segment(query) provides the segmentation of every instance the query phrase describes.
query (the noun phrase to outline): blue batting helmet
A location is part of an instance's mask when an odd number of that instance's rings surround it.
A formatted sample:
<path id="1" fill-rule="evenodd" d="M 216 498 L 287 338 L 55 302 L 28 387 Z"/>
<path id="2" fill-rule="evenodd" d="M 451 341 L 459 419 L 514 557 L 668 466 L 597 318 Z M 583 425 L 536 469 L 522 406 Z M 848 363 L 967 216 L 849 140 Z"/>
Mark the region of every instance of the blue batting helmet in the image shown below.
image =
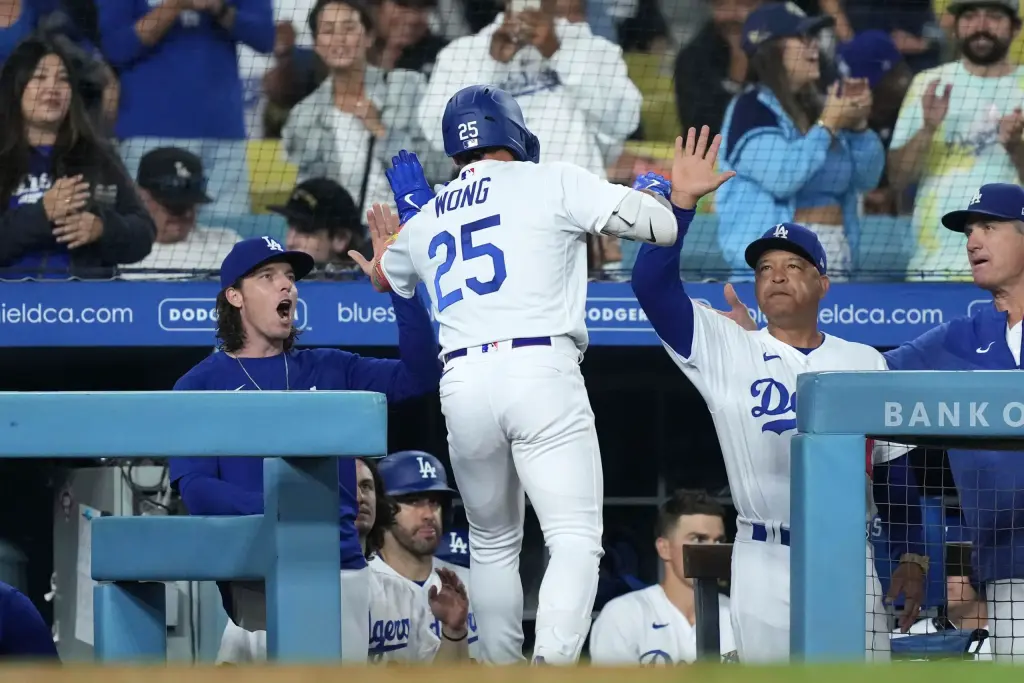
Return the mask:
<path id="1" fill-rule="evenodd" d="M 444 561 L 467 568 L 470 568 L 469 544 L 467 531 L 460 529 L 450 530 L 443 534 L 443 539 L 435 553 L 435 557 Z"/>
<path id="2" fill-rule="evenodd" d="M 431 492 L 454 495 L 455 491 L 449 487 L 446 471 L 443 464 L 434 456 L 424 451 L 400 451 L 387 456 L 378 461 L 378 469 L 384 484 L 385 493 L 393 497 Z"/>
<path id="3" fill-rule="evenodd" d="M 508 92 L 492 86 L 477 85 L 464 88 L 458 92 L 448 101 L 442 120 L 442 129 L 445 153 L 450 157 L 470 150 L 496 147 L 508 149 L 518 161 L 539 162 L 540 146 L 538 138 L 527 129 L 521 107 Z"/>

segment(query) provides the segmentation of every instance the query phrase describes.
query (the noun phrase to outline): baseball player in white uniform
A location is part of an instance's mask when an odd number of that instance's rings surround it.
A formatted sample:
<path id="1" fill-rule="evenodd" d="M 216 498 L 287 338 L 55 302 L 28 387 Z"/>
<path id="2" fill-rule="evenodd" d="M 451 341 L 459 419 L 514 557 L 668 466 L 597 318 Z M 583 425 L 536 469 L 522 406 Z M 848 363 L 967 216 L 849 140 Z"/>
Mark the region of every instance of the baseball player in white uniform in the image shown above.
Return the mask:
<path id="1" fill-rule="evenodd" d="M 377 571 L 402 578 L 422 591 L 425 603 L 431 588 L 441 588 L 438 570 L 445 569 L 454 573 L 465 585 L 469 585 L 469 570 L 436 557 L 435 553 L 443 540 L 445 512 L 450 510 L 456 492 L 449 487 L 444 465 L 434 455 L 421 451 L 402 451 L 391 454 L 380 462 L 379 471 L 385 494 L 397 507 L 390 525 L 385 528 L 379 548 L 368 548 L 371 553 L 370 565 Z M 478 636 L 471 603 L 467 620 L 467 641 L 471 658 L 476 658 Z M 438 638 L 447 637 L 440 619 L 434 619 L 432 629 Z"/>
<path id="2" fill-rule="evenodd" d="M 751 333 L 718 312 L 690 300 L 679 277 L 681 241 L 693 217 L 697 199 L 726 182 L 733 174 L 715 172 L 720 135 L 708 147 L 709 131 L 706 125 L 699 134 L 690 128 L 685 144 L 677 138 L 671 183 L 652 174 L 638 178 L 636 186 L 669 194 L 679 223 L 680 243 L 670 248 L 641 247 L 633 271 L 631 287 L 672 360 L 702 394 L 713 416 L 738 517 L 737 537 L 733 552 L 731 612 L 739 659 L 744 662 L 784 661 L 789 655 L 789 602 L 790 439 L 796 432 L 796 378 L 801 373 L 815 371 L 883 370 L 887 367 L 881 353 L 866 345 L 847 342 L 817 330 L 818 308 L 829 287 L 825 252 L 814 232 L 792 222 L 775 226 L 747 247 L 746 260 L 754 270 L 757 302 L 769 321 L 766 329 Z M 872 658 L 888 658 L 888 623 L 866 533 L 866 649 Z M 879 446 L 873 450 L 876 458 L 888 459 L 905 451 Z M 874 515 L 866 463 L 866 490 L 870 502 L 868 520 Z"/>
<path id="3" fill-rule="evenodd" d="M 596 665 L 620 665 L 668 666 L 694 662 L 697 658 L 695 595 L 692 580 L 685 578 L 683 568 L 683 546 L 687 544 L 710 544 L 726 542 L 724 508 L 704 493 L 679 490 L 659 508 L 655 546 L 663 565 L 663 578 L 659 584 L 617 597 L 604 606 L 592 627 L 589 649 L 591 662 Z M 735 652 L 728 597 L 719 596 L 720 647 L 723 658 L 729 659 Z"/>
<path id="4" fill-rule="evenodd" d="M 442 568 L 437 573 L 436 588 L 430 590 L 426 597 L 420 588 L 392 572 L 382 571 L 370 562 L 369 585 L 370 598 L 368 659 L 372 663 L 404 662 L 409 663 L 452 662 L 468 660 L 467 633 L 468 599 L 465 588 L 454 572 Z M 390 503 L 378 491 L 382 489 L 379 475 L 369 461 L 357 459 L 356 476 L 358 512 L 356 525 L 364 550 L 369 536 L 391 523 Z M 216 664 L 241 664 L 267 661 L 266 631 L 247 631 L 229 620 L 222 638 Z M 441 639 L 433 633 L 436 619 L 450 638 Z"/>
<path id="5" fill-rule="evenodd" d="M 526 127 L 519 107 L 508 93 L 488 86 L 475 86 L 459 91 L 448 103 L 442 123 L 446 151 L 459 169 L 459 176 L 432 198 L 414 155 L 400 154 L 389 174 L 404 225 L 393 242 L 370 263 L 353 255 L 378 288 L 411 298 L 418 283 L 425 283 L 440 330 L 444 371 L 440 392 L 452 465 L 467 515 L 472 563 L 470 590 L 480 634 L 480 660 L 501 665 L 523 661 L 523 592 L 519 569 L 525 510 L 524 489 L 536 511 L 550 557 L 539 594 L 533 663 L 575 664 L 590 626 L 602 547 L 603 476 L 594 419 L 579 365 L 588 341 L 585 319 L 587 234 L 606 235 L 669 244 L 675 241 L 676 222 L 665 198 L 608 183 L 582 168 L 564 163 L 538 164 L 539 142 Z M 375 205 L 369 221 L 386 221 L 391 211 Z"/>

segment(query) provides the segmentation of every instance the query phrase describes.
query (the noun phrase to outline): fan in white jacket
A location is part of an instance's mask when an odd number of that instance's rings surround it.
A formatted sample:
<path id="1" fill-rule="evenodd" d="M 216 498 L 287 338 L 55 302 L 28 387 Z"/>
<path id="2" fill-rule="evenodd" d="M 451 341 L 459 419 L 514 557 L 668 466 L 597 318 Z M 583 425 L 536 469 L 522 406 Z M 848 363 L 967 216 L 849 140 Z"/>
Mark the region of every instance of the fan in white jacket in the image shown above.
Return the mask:
<path id="1" fill-rule="evenodd" d="M 434 148 L 443 149 L 441 120 L 447 100 L 463 87 L 485 83 L 505 90 L 514 96 L 522 109 L 529 128 L 541 140 L 541 161 L 563 161 L 581 166 L 602 178 L 607 177 L 601 148 L 622 143 L 639 126 L 642 96 L 629 77 L 620 46 L 593 34 L 587 23 L 573 23 L 553 15 L 554 0 L 542 0 L 542 10 L 500 13 L 492 23 L 477 34 L 454 40 L 440 52 L 419 111 L 420 128 Z M 517 45 L 511 39 L 512 33 L 523 37 Z M 505 9 L 510 11 L 517 2 L 509 0 Z M 533 43 L 525 42 L 529 35 L 536 36 Z M 506 50 L 499 49 L 505 36 Z M 540 30 L 525 28 L 540 25 Z"/>
<path id="2" fill-rule="evenodd" d="M 589 651 L 592 663 L 596 665 L 620 665 L 668 666 L 694 662 L 697 658 L 695 601 L 692 580 L 684 578 L 682 548 L 684 544 L 722 543 L 726 541 L 722 506 L 702 493 L 680 490 L 659 508 L 655 546 L 663 565 L 663 578 L 659 584 L 615 598 L 605 605 L 592 627 Z M 719 598 L 719 626 L 720 648 L 723 659 L 734 660 L 736 648 L 732 630 L 728 598 Z"/>

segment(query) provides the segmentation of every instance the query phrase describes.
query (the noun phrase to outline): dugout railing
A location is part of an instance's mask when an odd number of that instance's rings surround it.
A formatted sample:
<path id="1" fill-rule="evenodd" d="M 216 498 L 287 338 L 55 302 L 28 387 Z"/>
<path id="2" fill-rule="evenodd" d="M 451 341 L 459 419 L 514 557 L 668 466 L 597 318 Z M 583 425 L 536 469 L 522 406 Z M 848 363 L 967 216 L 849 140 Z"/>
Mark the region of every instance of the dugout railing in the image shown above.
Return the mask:
<path id="1" fill-rule="evenodd" d="M 92 595 L 96 659 L 103 662 L 159 661 L 166 658 L 166 626 L 165 581 L 266 580 L 268 659 L 297 663 L 336 662 L 341 658 L 341 633 L 338 530 L 338 457 L 379 457 L 386 453 L 387 409 L 384 395 L 368 392 L 209 392 L 93 392 L 25 393 L 0 392 L 0 458 L 264 457 L 265 514 L 236 517 L 102 517 L 91 521 L 91 578 L 98 582 Z"/>
<path id="2" fill-rule="evenodd" d="M 918 446 L 1017 450 L 1024 447 L 1024 405 L 1016 372 L 980 371 L 976 372 L 831 372 L 802 374 L 798 379 L 797 435 L 792 442 L 791 577 L 791 651 L 794 658 L 813 662 L 864 661 L 864 521 L 867 513 L 864 492 L 864 458 L 865 438 Z"/>

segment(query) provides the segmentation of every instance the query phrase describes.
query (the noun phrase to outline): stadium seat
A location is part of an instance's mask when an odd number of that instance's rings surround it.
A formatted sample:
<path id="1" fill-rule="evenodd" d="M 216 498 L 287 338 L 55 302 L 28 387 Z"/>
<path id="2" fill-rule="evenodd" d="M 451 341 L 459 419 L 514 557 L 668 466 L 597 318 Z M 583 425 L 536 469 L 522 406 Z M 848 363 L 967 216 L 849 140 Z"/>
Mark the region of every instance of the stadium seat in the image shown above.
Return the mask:
<path id="1" fill-rule="evenodd" d="M 624 57 L 628 74 L 643 96 L 641 120 L 645 139 L 651 141 L 665 141 L 672 142 L 678 134 L 680 129 L 674 95 L 671 70 L 672 64 L 659 54 L 637 53 L 626 53 Z"/>
<path id="2" fill-rule="evenodd" d="M 288 161 L 280 140 L 248 140 L 247 156 L 250 173 L 251 192 L 250 197 L 253 211 L 262 214 L 267 212 L 265 207 L 275 204 L 284 204 L 297 182 L 298 168 Z"/>

